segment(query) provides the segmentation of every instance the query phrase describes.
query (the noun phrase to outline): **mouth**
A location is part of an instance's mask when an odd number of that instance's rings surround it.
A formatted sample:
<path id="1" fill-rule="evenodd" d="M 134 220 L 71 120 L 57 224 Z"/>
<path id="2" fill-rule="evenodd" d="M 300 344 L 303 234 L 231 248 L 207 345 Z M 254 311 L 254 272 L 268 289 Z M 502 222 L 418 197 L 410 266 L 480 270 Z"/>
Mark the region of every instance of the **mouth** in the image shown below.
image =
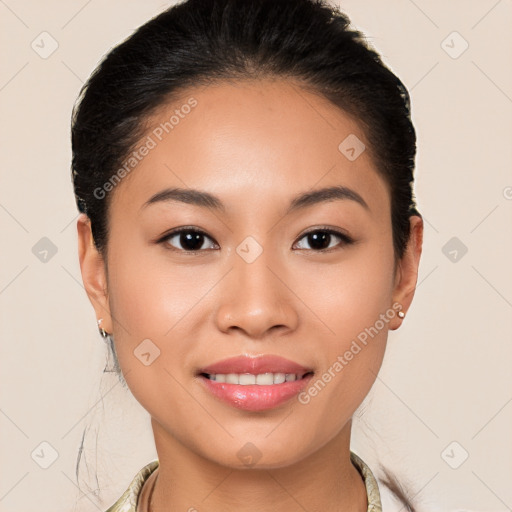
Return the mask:
<path id="1" fill-rule="evenodd" d="M 256 357 L 246 356 L 239 356 L 221 361 L 200 369 L 196 375 L 209 395 L 235 408 L 253 412 L 273 409 L 288 402 L 304 388 L 314 375 L 314 370 L 279 356 L 265 355 Z"/>
<path id="2" fill-rule="evenodd" d="M 307 372 L 295 373 L 266 372 L 258 374 L 244 373 L 220 373 L 216 374 L 200 373 L 199 375 L 212 381 L 216 382 L 239 385 L 245 386 L 250 385 L 267 386 L 297 381 L 301 380 L 313 374 L 312 370 Z"/>

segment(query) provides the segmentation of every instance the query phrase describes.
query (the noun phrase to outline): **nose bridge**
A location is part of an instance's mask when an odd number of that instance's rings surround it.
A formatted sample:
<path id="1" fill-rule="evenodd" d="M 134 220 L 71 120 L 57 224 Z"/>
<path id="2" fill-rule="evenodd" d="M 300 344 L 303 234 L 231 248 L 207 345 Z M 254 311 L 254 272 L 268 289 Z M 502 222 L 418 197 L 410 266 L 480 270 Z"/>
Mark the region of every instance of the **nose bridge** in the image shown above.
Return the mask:
<path id="1" fill-rule="evenodd" d="M 259 254 L 253 261 L 245 259 L 245 256 L 238 253 L 235 259 L 234 264 L 233 272 L 240 291 L 239 299 L 266 303 L 277 301 L 281 291 L 278 286 L 278 281 L 274 273 L 270 269 L 280 267 L 270 249 L 266 249 Z M 247 255 L 254 251 L 250 246 Z M 239 248 L 240 252 L 244 249 Z"/>
<path id="2" fill-rule="evenodd" d="M 280 292 L 278 284 L 279 282 L 274 275 L 275 269 L 282 268 L 283 262 L 279 261 L 279 251 L 272 247 L 273 235 L 261 234 L 257 239 L 253 236 L 249 235 L 238 244 L 233 255 L 233 269 L 234 277 L 241 288 L 245 286 L 246 290 L 241 290 L 242 297 L 247 298 L 253 297 L 255 300 L 276 301 Z"/>
<path id="3" fill-rule="evenodd" d="M 297 315 L 291 298 L 292 294 L 282 281 L 287 281 L 279 276 L 279 270 L 282 266 L 272 250 L 264 248 L 254 240 L 246 239 L 237 247 L 236 252 L 233 256 L 233 266 L 228 280 L 221 296 L 218 317 L 219 328 L 227 330 L 231 327 L 236 327 L 243 330 L 250 336 L 257 337 L 276 326 L 294 328 L 297 321 Z"/>

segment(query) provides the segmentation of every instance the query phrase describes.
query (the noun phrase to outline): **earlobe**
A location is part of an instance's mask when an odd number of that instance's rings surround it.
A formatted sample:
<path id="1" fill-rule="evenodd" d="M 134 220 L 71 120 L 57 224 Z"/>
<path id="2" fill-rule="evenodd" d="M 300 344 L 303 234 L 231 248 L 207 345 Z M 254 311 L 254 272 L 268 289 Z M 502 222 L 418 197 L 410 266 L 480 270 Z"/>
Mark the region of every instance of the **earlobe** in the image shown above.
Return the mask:
<path id="1" fill-rule="evenodd" d="M 412 302 L 416 287 L 418 275 L 419 264 L 422 252 L 423 238 L 423 219 L 419 216 L 415 215 L 410 217 L 410 235 L 407 247 L 397 269 L 397 276 L 393 293 L 393 303 L 397 302 L 402 305 L 401 311 L 406 313 Z M 390 330 L 396 330 L 401 324 L 403 319 L 397 316 L 396 321 L 392 323 Z"/>
<path id="2" fill-rule="evenodd" d="M 92 234 L 91 225 L 89 217 L 82 213 L 79 217 L 77 223 L 79 261 L 80 265 L 83 283 L 87 294 L 96 314 L 97 319 L 103 318 L 101 326 L 105 331 L 112 332 L 112 324 L 109 306 L 105 264 L 104 259 L 95 246 Z"/>

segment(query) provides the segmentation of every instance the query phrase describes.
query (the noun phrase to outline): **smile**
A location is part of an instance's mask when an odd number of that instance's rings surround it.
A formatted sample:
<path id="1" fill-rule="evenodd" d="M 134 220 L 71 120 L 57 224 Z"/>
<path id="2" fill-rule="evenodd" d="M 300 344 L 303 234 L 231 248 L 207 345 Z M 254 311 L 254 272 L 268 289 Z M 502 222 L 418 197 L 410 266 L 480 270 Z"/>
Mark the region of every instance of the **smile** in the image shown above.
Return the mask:
<path id="1" fill-rule="evenodd" d="M 242 373 L 238 374 L 234 373 L 222 374 L 201 374 L 212 381 L 231 384 L 244 385 L 252 385 L 267 386 L 277 384 L 281 384 L 285 382 L 291 382 L 302 379 L 311 372 L 297 374 L 293 373 L 272 373 L 268 372 L 259 374 Z"/>

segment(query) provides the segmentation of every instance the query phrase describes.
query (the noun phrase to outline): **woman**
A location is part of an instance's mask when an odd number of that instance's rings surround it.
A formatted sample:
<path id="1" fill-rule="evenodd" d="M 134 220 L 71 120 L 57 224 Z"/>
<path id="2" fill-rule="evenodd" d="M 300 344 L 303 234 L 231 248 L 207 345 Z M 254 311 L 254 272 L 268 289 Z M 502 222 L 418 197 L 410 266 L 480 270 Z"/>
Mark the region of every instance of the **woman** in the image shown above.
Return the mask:
<path id="1" fill-rule="evenodd" d="M 96 313 L 101 334 L 108 340 L 120 378 L 149 413 L 158 456 L 138 472 L 124 494 L 107 511 L 244 510 L 381 511 L 379 483 L 368 465 L 350 449 L 351 418 L 374 384 L 385 353 L 388 331 L 399 328 L 414 296 L 422 245 L 423 221 L 415 206 L 412 187 L 416 140 L 405 87 L 338 9 L 325 2 L 310 0 L 188 0 L 153 18 L 107 55 L 84 87 L 74 113 L 72 131 L 74 189 L 80 214 L 78 221 L 79 258 L 84 285 Z M 398 493 L 398 483 L 388 482 Z"/>

